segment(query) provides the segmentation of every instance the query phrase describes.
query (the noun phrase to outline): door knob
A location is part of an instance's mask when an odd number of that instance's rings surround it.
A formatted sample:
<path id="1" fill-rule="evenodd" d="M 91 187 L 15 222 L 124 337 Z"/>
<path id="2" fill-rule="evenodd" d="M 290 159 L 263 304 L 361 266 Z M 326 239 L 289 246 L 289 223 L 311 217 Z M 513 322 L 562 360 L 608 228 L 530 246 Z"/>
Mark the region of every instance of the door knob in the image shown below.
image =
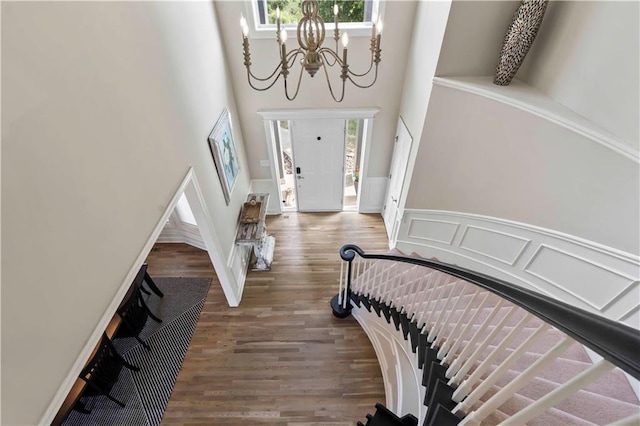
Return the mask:
<path id="1" fill-rule="evenodd" d="M 391 197 L 392 201 L 392 202 L 397 203 L 397 199 L 393 197 Z"/>

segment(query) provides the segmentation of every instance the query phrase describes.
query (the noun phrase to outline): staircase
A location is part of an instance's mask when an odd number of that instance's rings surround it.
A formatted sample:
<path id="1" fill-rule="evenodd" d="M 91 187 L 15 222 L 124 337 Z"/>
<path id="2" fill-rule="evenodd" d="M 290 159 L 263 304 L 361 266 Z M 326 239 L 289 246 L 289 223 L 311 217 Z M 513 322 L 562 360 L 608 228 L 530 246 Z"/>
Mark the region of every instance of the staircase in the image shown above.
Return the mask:
<path id="1" fill-rule="evenodd" d="M 382 255 L 366 254 L 357 246 L 347 245 L 340 250 L 343 261 L 339 293 L 332 300 L 334 315 L 344 317 L 352 314 L 361 324 L 374 344 L 386 381 L 395 382 L 386 387 L 388 408 L 378 403 L 375 415 L 368 415 L 366 425 L 375 426 L 415 424 L 430 425 L 590 425 L 597 424 L 640 425 L 640 402 L 625 373 L 640 379 L 640 331 L 581 310 L 550 298 L 474 272 L 426 259 L 404 256 L 397 251 Z"/>

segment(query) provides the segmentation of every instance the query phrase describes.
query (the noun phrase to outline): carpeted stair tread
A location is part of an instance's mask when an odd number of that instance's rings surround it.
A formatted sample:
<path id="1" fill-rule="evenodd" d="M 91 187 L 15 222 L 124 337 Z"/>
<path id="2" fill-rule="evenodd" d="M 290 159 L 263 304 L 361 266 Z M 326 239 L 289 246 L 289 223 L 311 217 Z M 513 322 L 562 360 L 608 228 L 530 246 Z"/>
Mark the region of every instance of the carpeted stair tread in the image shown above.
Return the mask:
<path id="1" fill-rule="evenodd" d="M 552 408 L 542 415 L 533 419 L 526 426 L 592 426 L 596 424 Z M 481 422 L 480 426 L 494 426 L 499 424 L 508 419 L 513 414 L 507 414 L 499 409 L 493 413 Z"/>
<path id="2" fill-rule="evenodd" d="M 618 388 L 612 389 L 612 386 L 598 387 L 593 384 L 585 388 L 580 391 L 588 398 L 592 397 L 605 400 L 609 400 L 611 404 L 619 403 L 625 406 L 640 406 L 640 403 L 627 381 L 626 385 L 619 382 L 619 378 L 609 378 L 608 380 L 618 385 L 623 385 Z M 517 392 L 519 394 L 535 400 L 545 395 L 567 381 L 568 380 L 552 380 L 538 376 Z M 480 399 L 486 401 L 493 395 L 493 391 L 497 391 L 503 386 L 514 380 L 520 373 L 509 369 L 502 378 Z M 552 371 L 558 372 L 561 370 L 556 367 Z"/>
<path id="3" fill-rule="evenodd" d="M 638 412 L 639 408 L 637 400 L 635 404 L 626 402 L 596 393 L 582 390 L 564 401 L 559 402 L 550 412 L 554 417 L 558 417 L 560 413 L 564 413 L 574 418 L 599 424 L 606 424 L 619 419 Z M 504 403 L 500 408 L 502 412 L 512 415 L 523 408 L 557 388 L 558 383 L 540 378 L 536 378 L 530 382 L 515 395 Z M 490 389 L 473 408 L 471 411 L 478 409 L 482 403 L 488 400 L 500 390 L 500 386 L 493 385 Z"/>
<path id="4" fill-rule="evenodd" d="M 554 419 L 563 419 L 564 424 L 608 424 L 638 412 L 638 407 L 630 404 L 618 403 L 620 404 L 610 404 L 611 400 L 603 400 L 596 398 L 592 398 L 580 392 L 575 395 L 559 403 L 554 407 L 548 410 L 544 415 L 540 416 L 527 424 L 532 425 L 560 424 L 552 420 Z M 498 409 L 509 415 L 512 415 L 526 407 L 536 400 L 520 394 L 516 394 Z"/>
<path id="5" fill-rule="evenodd" d="M 556 408 L 551 408 L 541 415 L 527 423 L 527 425 L 544 426 L 581 425 L 593 425 L 594 423 L 565 412 Z M 486 418 L 481 424 L 486 426 L 499 424 L 500 421 L 503 421 L 525 408 L 535 401 L 519 394 L 517 394 L 508 400 L 493 413 Z M 474 410 L 478 408 L 480 404 L 475 404 Z M 500 417 L 499 421 L 494 417 Z"/>

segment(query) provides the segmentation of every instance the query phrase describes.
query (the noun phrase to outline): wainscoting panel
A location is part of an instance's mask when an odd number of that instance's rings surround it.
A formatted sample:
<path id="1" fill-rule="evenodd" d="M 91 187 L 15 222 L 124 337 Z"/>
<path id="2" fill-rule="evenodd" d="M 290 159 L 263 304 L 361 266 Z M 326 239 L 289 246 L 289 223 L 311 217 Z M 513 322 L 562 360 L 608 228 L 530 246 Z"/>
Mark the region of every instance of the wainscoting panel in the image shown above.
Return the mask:
<path id="1" fill-rule="evenodd" d="M 234 244 L 227 262 L 227 266 L 234 272 L 234 277 L 236 284 L 236 294 L 239 300 L 241 300 L 248 270 L 248 264 L 252 251 L 250 247 L 236 245 Z"/>
<path id="2" fill-rule="evenodd" d="M 510 266 L 514 265 L 531 240 L 514 235 L 476 226 L 467 226 L 462 237 L 460 244 L 460 248 L 503 262 Z"/>
<path id="3" fill-rule="evenodd" d="M 542 244 L 525 267 L 524 271 L 545 281 L 559 289 L 562 289 L 575 297 L 580 299 L 594 308 L 600 311 L 604 310 L 618 295 L 626 291 L 633 284 L 634 279 L 606 266 L 597 264 L 587 259 L 581 258 L 570 253 L 564 252 Z"/>
<path id="4" fill-rule="evenodd" d="M 437 220 L 412 218 L 409 224 L 408 235 L 413 239 L 430 241 L 448 244 L 452 244 L 452 243 L 460 224 L 456 222 Z"/>
<path id="5" fill-rule="evenodd" d="M 379 213 L 383 210 L 384 200 L 388 179 L 387 177 L 367 177 L 361 184 L 361 191 L 359 213 Z"/>
<path id="6" fill-rule="evenodd" d="M 584 309 L 640 328 L 640 260 L 638 256 L 559 232 L 503 219 L 449 211 L 406 209 L 397 236 L 396 247 L 406 253 L 415 252 L 426 258 L 435 257 L 444 262 L 459 265 L 543 293 Z"/>
<path id="7" fill-rule="evenodd" d="M 383 316 L 379 318 L 374 311 L 370 312 L 365 309 L 355 306 L 352 312 L 353 317 L 357 320 L 369 338 L 376 352 L 384 380 L 386 400 L 384 405 L 398 415 L 413 414 L 418 418 L 421 425 L 426 415 L 426 407 L 422 403 L 425 396 L 425 387 L 421 386 L 422 370 L 418 368 L 418 354 L 412 352 L 410 340 L 403 340 L 401 332 L 396 331 L 393 324 L 388 324 Z"/>

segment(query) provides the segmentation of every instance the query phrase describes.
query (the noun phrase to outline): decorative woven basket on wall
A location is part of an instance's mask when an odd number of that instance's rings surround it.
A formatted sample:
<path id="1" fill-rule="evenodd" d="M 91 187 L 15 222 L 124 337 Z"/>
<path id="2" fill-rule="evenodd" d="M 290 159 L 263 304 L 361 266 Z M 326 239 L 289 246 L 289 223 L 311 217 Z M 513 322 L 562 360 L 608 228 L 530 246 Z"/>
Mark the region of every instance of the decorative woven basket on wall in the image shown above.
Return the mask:
<path id="1" fill-rule="evenodd" d="M 505 86 L 511 82 L 521 65 L 537 34 L 545 13 L 548 4 L 548 0 L 523 0 L 521 4 L 515 13 L 511 24 L 505 36 L 493 84 Z"/>

